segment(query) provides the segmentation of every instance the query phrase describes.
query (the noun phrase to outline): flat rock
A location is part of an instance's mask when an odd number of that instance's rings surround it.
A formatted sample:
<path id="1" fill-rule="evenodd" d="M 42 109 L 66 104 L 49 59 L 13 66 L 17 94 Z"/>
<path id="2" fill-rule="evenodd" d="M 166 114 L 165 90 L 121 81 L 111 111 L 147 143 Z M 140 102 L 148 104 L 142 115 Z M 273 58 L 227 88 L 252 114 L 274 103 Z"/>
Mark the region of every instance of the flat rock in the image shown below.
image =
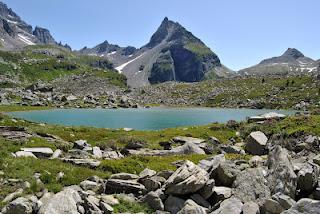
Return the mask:
<path id="1" fill-rule="evenodd" d="M 21 148 L 21 151 L 28 152 L 30 152 L 34 154 L 35 156 L 40 157 L 49 157 L 53 154 L 53 150 L 50 148 L 41 147 L 43 148 L 38 147 L 40 148 Z"/>
<path id="2" fill-rule="evenodd" d="M 184 144 L 187 143 L 200 144 L 204 142 L 206 140 L 202 139 L 190 137 L 178 136 L 176 138 L 175 136 L 172 140 L 176 143 Z"/>
<path id="3" fill-rule="evenodd" d="M 131 193 L 135 194 L 140 195 L 146 192 L 146 190 L 145 186 L 141 184 L 136 181 L 132 180 L 127 180 L 113 179 L 109 179 L 106 183 L 106 193 L 112 194 L 117 193 Z"/>
<path id="4" fill-rule="evenodd" d="M 134 174 L 126 173 L 116 173 L 118 174 L 114 174 L 110 176 L 110 179 L 114 179 L 125 180 L 134 180 L 139 179 L 139 176 Z"/>
<path id="5" fill-rule="evenodd" d="M 290 209 L 283 212 L 280 214 L 319 214 L 320 212 L 320 201 L 315 200 L 306 198 L 302 198 L 304 199 L 301 199 L 292 207 Z"/>
<path id="6" fill-rule="evenodd" d="M 15 153 L 15 156 L 18 157 L 27 157 L 38 158 L 31 152 L 23 151 L 19 151 Z"/>

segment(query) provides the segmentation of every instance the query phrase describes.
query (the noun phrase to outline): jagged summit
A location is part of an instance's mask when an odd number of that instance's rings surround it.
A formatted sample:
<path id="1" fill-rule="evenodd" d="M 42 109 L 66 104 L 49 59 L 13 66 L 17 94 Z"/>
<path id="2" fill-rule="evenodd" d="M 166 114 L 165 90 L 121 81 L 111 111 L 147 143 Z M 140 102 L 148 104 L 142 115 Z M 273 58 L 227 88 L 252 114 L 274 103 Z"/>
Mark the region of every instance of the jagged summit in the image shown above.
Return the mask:
<path id="1" fill-rule="evenodd" d="M 36 26 L 34 32 L 33 30 L 33 35 L 37 38 L 38 38 L 39 41 L 44 44 L 53 44 L 51 45 L 57 44 L 57 43 L 51 34 L 49 30 L 38 26 Z"/>
<path id="2" fill-rule="evenodd" d="M 25 22 L 11 9 L 4 3 L 0 2 L 0 40 L 2 50 L 17 50 L 29 45 L 43 44 L 58 45 L 58 44 L 50 33 L 50 30 L 37 26 L 33 31 L 33 27 Z"/>
<path id="3" fill-rule="evenodd" d="M 297 59 L 301 57 L 304 57 L 304 54 L 303 54 L 298 50 L 294 48 L 288 48 L 282 56 L 289 57 L 294 57 L 292 58 Z"/>

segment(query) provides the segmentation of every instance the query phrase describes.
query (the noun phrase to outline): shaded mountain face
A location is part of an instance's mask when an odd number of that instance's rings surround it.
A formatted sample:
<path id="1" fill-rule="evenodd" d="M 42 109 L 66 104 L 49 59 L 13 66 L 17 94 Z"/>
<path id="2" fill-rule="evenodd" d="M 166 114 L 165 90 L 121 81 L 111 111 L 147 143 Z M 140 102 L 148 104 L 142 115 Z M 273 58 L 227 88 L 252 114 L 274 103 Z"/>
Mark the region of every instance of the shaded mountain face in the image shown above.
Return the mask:
<path id="1" fill-rule="evenodd" d="M 239 74 L 244 75 L 258 75 L 256 76 L 263 75 L 298 75 L 307 73 L 312 74 L 318 72 L 317 66 L 317 62 L 312 59 L 305 56 L 298 50 L 294 48 L 289 48 L 280 56 L 267 59 L 263 60 L 259 64 L 249 68 L 244 69 L 239 71 Z"/>
<path id="2" fill-rule="evenodd" d="M 33 32 L 33 34 L 41 43 L 46 44 L 50 44 L 52 45 L 57 44 L 57 43 L 50 33 L 50 31 L 44 28 L 39 27 L 37 26 Z"/>
<path id="3" fill-rule="evenodd" d="M 116 68 L 119 72 L 125 74 L 128 80 L 128 84 L 133 87 L 138 87 L 150 84 L 172 81 L 195 82 L 214 77 L 226 77 L 232 75 L 231 71 L 222 65 L 218 56 L 209 49 L 203 42 L 188 31 L 178 23 L 165 18 L 158 29 L 152 36 L 149 43 L 139 49 L 131 47 L 122 48 L 105 42 L 91 49 L 82 49 L 79 53 L 97 55 L 105 57 L 112 61 Z M 106 47 L 100 52 L 102 46 Z"/>
<path id="4" fill-rule="evenodd" d="M 25 46 L 31 45 L 42 44 L 57 44 L 53 38 L 48 30 L 43 28 L 37 27 L 33 30 L 32 26 L 23 21 L 17 14 L 4 3 L 0 2 L 0 40 L 2 50 L 14 50 L 19 49 Z"/>

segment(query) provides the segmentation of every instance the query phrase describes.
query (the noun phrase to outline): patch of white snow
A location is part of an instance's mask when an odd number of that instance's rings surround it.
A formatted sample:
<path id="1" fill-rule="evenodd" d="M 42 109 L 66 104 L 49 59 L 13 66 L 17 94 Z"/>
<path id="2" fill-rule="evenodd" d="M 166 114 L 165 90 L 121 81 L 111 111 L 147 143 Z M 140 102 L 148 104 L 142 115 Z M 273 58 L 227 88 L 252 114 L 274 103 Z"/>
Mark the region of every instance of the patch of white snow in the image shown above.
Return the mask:
<path id="1" fill-rule="evenodd" d="M 20 39 L 22 41 L 28 45 L 35 45 L 35 43 L 33 43 L 33 42 L 29 40 L 30 39 L 25 36 L 21 34 L 18 34 L 18 36 Z"/>
<path id="2" fill-rule="evenodd" d="M 122 73 L 122 70 L 129 64 L 135 61 L 144 55 L 145 54 L 141 54 L 141 55 L 123 64 L 115 68 L 119 73 Z"/>

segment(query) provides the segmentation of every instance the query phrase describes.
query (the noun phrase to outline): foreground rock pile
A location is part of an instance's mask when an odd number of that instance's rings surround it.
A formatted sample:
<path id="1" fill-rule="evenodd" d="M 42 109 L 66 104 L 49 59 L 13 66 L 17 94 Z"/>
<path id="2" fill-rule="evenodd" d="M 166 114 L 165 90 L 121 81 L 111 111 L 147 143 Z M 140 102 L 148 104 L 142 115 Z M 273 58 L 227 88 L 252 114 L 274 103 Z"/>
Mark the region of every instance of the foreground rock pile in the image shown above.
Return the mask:
<path id="1" fill-rule="evenodd" d="M 143 170 L 139 175 L 125 173 L 113 174 L 108 180 L 92 177 L 76 186 L 67 187 L 60 192 L 55 194 L 45 191 L 36 194 L 17 198 L 8 203 L 2 210 L 2 214 L 37 213 L 41 214 L 62 213 L 113 213 L 113 206 L 120 204 L 119 199 L 129 200 L 136 203 L 140 202 L 147 204 L 158 213 L 200 213 L 222 214 L 220 213 L 249 214 L 265 213 L 272 214 L 281 213 L 285 214 L 312 213 L 320 213 L 320 186 L 319 182 L 320 174 L 320 156 L 306 150 L 302 151 L 308 156 L 290 151 L 270 141 L 266 144 L 263 133 L 251 133 L 250 137 L 268 147 L 266 155 L 262 156 L 253 156 L 249 161 L 243 160 L 228 160 L 224 154 L 216 155 L 203 160 L 196 164 L 190 161 L 180 162 L 176 171 L 163 171 L 157 172 L 150 169 Z M 251 138 L 248 143 L 252 142 Z"/>

